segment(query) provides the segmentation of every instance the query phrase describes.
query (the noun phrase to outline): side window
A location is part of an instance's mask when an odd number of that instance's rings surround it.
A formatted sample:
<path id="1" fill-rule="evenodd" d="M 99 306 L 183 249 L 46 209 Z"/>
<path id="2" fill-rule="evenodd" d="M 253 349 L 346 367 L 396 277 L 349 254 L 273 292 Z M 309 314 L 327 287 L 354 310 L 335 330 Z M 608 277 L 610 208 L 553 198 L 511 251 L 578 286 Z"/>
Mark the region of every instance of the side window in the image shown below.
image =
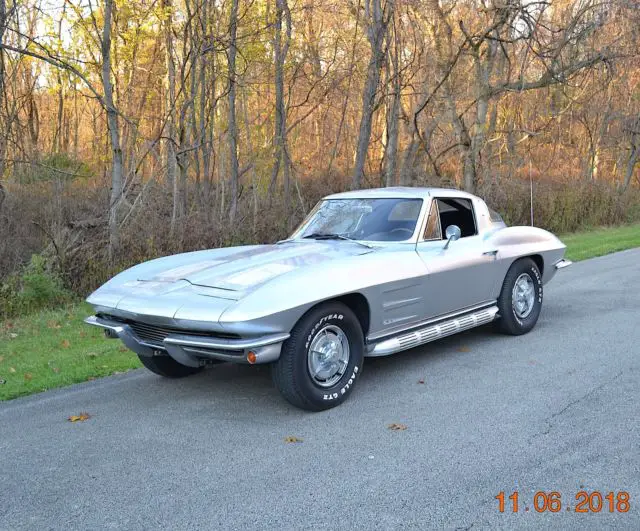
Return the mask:
<path id="1" fill-rule="evenodd" d="M 438 240 L 442 239 L 442 234 L 439 219 L 437 203 L 434 199 L 431 204 L 429 213 L 426 225 L 423 239 L 426 241 L 431 240 Z"/>
<path id="2" fill-rule="evenodd" d="M 451 225 L 457 225 L 461 230 L 461 237 L 468 237 L 477 234 L 472 202 L 468 199 L 460 198 L 438 198 L 437 201 L 440 223 L 442 234 L 446 233 L 446 228 Z"/>

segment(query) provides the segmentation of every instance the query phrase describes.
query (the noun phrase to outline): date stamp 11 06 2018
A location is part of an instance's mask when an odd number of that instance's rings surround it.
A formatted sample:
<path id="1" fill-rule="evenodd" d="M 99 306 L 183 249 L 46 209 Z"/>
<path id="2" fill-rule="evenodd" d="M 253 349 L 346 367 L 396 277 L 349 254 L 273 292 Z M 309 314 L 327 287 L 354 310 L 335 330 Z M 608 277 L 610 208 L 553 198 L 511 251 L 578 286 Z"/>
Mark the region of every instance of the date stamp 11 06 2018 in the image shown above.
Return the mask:
<path id="1" fill-rule="evenodd" d="M 539 491 L 535 493 L 530 506 L 520 499 L 519 491 L 515 491 L 507 496 L 503 490 L 494 498 L 498 500 L 498 509 L 500 513 L 509 512 L 516 513 L 534 511 L 540 513 L 546 512 L 557 513 L 561 511 L 572 511 L 576 513 L 590 513 L 609 512 L 626 513 L 631 509 L 630 497 L 627 491 L 612 491 L 603 493 L 598 491 L 589 492 L 582 490 L 576 493 L 572 504 L 563 504 L 563 499 L 561 493 L 554 491 L 547 492 Z"/>

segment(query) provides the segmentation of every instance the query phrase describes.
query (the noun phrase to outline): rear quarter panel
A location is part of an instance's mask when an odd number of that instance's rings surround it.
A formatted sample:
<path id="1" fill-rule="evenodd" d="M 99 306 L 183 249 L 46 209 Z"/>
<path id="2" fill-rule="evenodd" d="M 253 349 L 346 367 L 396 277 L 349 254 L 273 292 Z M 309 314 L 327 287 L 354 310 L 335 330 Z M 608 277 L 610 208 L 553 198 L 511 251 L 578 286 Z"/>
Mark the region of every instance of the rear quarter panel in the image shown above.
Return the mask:
<path id="1" fill-rule="evenodd" d="M 541 256 L 543 263 L 542 280 L 544 285 L 550 281 L 556 273 L 555 263 L 564 257 L 566 247 L 556 236 L 546 230 L 534 227 L 520 226 L 502 228 L 489 232 L 486 236 L 487 245 L 498 249 L 496 264 L 500 269 L 499 279 L 504 279 L 509 268 L 519 258 L 536 255 Z M 501 289 L 502 281 L 494 289 L 494 298 L 498 297 Z"/>

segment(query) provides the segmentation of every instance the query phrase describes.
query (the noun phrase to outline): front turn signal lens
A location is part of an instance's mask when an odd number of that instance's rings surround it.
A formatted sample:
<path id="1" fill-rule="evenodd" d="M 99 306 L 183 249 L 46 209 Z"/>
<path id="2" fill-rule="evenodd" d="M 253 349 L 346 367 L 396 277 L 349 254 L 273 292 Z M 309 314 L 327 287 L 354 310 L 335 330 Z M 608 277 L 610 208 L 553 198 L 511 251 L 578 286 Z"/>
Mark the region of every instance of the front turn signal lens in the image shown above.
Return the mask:
<path id="1" fill-rule="evenodd" d="M 249 351 L 247 355 L 247 361 L 251 364 L 255 364 L 257 360 L 257 358 L 255 352 L 251 351 Z"/>

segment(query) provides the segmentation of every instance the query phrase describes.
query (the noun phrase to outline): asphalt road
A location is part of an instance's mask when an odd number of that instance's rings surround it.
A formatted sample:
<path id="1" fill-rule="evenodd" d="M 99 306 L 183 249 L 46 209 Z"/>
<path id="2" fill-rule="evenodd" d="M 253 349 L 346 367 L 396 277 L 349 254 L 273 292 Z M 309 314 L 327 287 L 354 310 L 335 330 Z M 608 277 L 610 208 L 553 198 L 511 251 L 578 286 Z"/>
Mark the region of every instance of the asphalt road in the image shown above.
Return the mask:
<path id="1" fill-rule="evenodd" d="M 523 337 L 499 336 L 486 327 L 385 359 L 367 360 L 360 383 L 348 402 L 336 409 L 311 415 L 288 406 L 273 387 L 267 368 L 224 365 L 183 381 L 166 381 L 143 370 L 0 404 L 0 529 L 86 529 L 119 528 L 223 529 L 478 528 L 640 529 L 640 249 L 578 263 L 560 273 L 547 287 L 541 317 L 534 331 Z M 629 492 L 632 508 L 626 513 L 609 513 L 607 503 L 600 514 L 575 514 L 575 495 L 578 491 Z M 559 513 L 537 513 L 532 506 L 535 492 L 560 492 L 563 506 Z M 519 512 L 499 513 L 496 495 L 503 490 L 506 496 L 519 491 Z M 85 422 L 69 423 L 66 418 L 85 410 L 93 416 Z M 403 432 L 387 429 L 392 422 L 408 426 Z M 287 436 L 299 437 L 300 443 L 285 443 Z"/>

